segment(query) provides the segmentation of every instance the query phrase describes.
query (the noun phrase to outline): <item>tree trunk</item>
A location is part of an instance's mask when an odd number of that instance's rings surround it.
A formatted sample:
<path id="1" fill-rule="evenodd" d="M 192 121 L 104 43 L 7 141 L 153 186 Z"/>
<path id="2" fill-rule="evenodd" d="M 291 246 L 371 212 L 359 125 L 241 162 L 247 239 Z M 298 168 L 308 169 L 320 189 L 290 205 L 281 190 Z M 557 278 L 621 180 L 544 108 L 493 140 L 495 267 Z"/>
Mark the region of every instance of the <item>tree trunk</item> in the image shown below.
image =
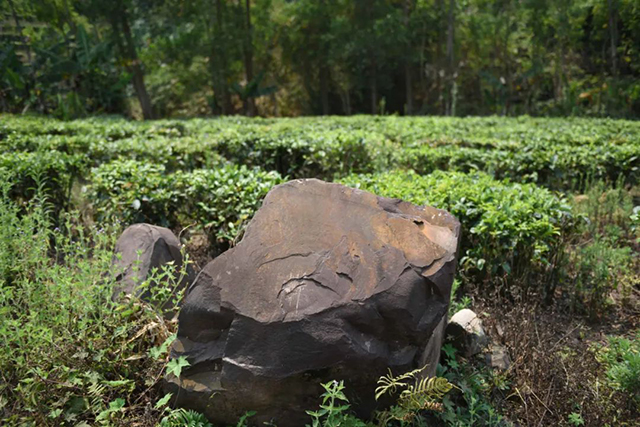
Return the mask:
<path id="1" fill-rule="evenodd" d="M 117 16 L 112 16 L 112 24 L 116 37 L 117 42 L 122 53 L 128 65 L 127 66 L 132 74 L 132 81 L 135 91 L 140 103 L 143 114 L 145 120 L 153 119 L 153 110 L 150 98 L 146 89 L 144 81 L 144 76 L 141 65 L 140 60 L 138 59 L 127 17 L 126 10 L 119 0 L 117 4 L 118 8 L 115 12 L 119 15 L 119 21 Z M 121 39 L 119 33 L 118 23 L 121 25 L 124 36 L 124 44 Z"/>
<path id="2" fill-rule="evenodd" d="M 445 91 L 444 75 L 446 66 L 442 47 L 446 42 L 446 27 L 442 23 L 444 22 L 445 12 L 444 0 L 436 0 L 436 8 L 439 22 L 438 27 L 438 42 L 436 48 L 436 90 L 438 94 L 438 102 L 440 109 L 440 114 L 446 114 L 445 97 L 444 95 Z"/>
<path id="3" fill-rule="evenodd" d="M 226 45 L 222 28 L 223 16 L 222 0 L 215 0 L 216 13 L 213 33 L 211 39 L 211 51 L 210 64 L 211 68 L 214 92 L 221 114 L 226 115 L 231 113 L 232 107 L 228 85 L 227 76 Z"/>
<path id="4" fill-rule="evenodd" d="M 404 0 L 404 19 L 405 29 L 407 33 L 407 43 L 405 57 L 405 114 L 410 116 L 413 112 L 413 93 L 412 86 L 411 63 L 412 54 L 411 47 L 411 36 L 409 32 L 410 15 L 413 7 L 413 0 Z"/>
<path id="5" fill-rule="evenodd" d="M 616 8 L 614 4 L 614 0 L 608 0 L 609 21 L 610 37 L 611 60 L 612 66 L 612 75 L 615 76 L 617 75 L 617 31 Z"/>
<path id="6" fill-rule="evenodd" d="M 250 0 L 245 0 L 245 32 L 244 55 L 245 71 L 246 85 L 248 85 L 254 80 L 253 67 L 253 56 L 252 33 L 250 7 Z M 255 116 L 256 112 L 255 100 L 253 96 L 245 96 L 244 103 L 245 114 L 249 116 Z"/>
<path id="7" fill-rule="evenodd" d="M 447 74 L 449 98 L 446 111 L 447 115 L 452 115 L 454 102 L 452 98 L 455 94 L 454 87 L 455 60 L 454 51 L 454 37 L 455 15 L 454 11 L 455 5 L 455 0 L 450 0 L 449 4 L 447 32 L 447 62 L 448 72 Z"/>
<path id="8" fill-rule="evenodd" d="M 345 98 L 346 104 L 345 111 L 347 115 L 351 115 L 352 114 L 351 103 L 350 95 L 350 91 L 348 89 L 346 90 L 345 91 Z"/>
<path id="9" fill-rule="evenodd" d="M 319 71 L 318 75 L 319 79 L 320 98 L 322 111 L 322 115 L 329 115 L 329 99 L 330 71 L 328 66 L 329 60 L 329 47 L 326 41 L 322 40 L 320 43 L 318 51 L 319 61 Z M 329 32 L 330 24 L 330 17 L 328 14 L 325 0 L 318 0 L 320 7 L 320 12 L 317 18 L 319 22 L 318 30 L 321 39 Z"/>
<path id="10" fill-rule="evenodd" d="M 506 22 L 504 38 L 503 43 L 503 50 L 502 54 L 503 58 L 503 62 L 505 73 L 505 83 L 506 89 L 505 102 L 503 110 L 503 116 L 510 115 L 512 92 L 512 87 L 511 76 L 508 47 L 510 32 L 510 21 L 511 11 L 506 9 Z"/>
<path id="11" fill-rule="evenodd" d="M 378 113 L 377 104 L 378 104 L 377 83 L 376 62 L 375 57 L 372 57 L 371 74 L 370 78 L 371 100 L 371 114 L 375 115 Z"/>
<path id="12" fill-rule="evenodd" d="M 327 67 L 325 63 L 320 65 L 319 74 L 320 92 L 321 96 L 322 112 L 323 115 L 328 115 L 329 113 L 328 86 L 328 82 L 329 78 L 328 77 L 329 73 Z"/>

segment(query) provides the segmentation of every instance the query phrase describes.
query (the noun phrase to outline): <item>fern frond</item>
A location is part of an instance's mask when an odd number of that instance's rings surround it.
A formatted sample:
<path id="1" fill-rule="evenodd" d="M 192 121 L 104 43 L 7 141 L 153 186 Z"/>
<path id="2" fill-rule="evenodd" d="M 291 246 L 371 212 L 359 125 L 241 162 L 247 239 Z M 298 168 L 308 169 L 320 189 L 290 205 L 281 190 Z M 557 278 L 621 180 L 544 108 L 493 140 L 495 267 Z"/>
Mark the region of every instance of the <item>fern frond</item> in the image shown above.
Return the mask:
<path id="1" fill-rule="evenodd" d="M 402 374 L 396 377 L 394 377 L 390 369 L 388 375 L 383 376 L 379 378 L 378 382 L 379 386 L 375 389 L 375 399 L 377 400 L 383 395 L 387 393 L 392 394 L 396 392 L 399 387 L 408 387 L 408 380 L 415 380 L 418 374 L 426 368 L 426 365 L 425 367 L 417 369 L 413 371 Z"/>
<path id="2" fill-rule="evenodd" d="M 441 411 L 442 405 L 438 402 L 454 387 L 446 378 L 433 377 L 419 380 L 415 385 L 408 386 L 407 389 L 403 390 L 398 400 L 398 405 L 407 410 L 432 410 Z"/>
<path id="3" fill-rule="evenodd" d="M 92 383 L 88 388 L 88 394 L 93 397 L 97 397 L 102 398 L 102 397 L 105 393 L 106 387 L 106 385 L 98 383 Z"/>
<path id="4" fill-rule="evenodd" d="M 434 399 L 440 399 L 454 387 L 446 378 L 438 377 L 432 377 L 430 378 L 424 378 L 420 380 L 414 385 L 409 386 L 407 390 L 415 394 L 425 394 Z"/>

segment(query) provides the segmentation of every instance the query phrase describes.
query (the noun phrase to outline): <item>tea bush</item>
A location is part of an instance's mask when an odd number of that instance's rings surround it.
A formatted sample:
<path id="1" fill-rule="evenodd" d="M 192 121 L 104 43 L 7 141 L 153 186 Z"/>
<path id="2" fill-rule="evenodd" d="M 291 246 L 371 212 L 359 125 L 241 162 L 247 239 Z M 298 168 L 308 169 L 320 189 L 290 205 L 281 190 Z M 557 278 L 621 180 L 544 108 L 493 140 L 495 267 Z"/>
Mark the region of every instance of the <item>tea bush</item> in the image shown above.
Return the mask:
<path id="1" fill-rule="evenodd" d="M 307 177 L 330 178 L 336 175 L 343 175 L 353 172 L 370 172 L 387 167 L 391 163 L 394 146 L 379 135 L 360 129 L 333 129 L 329 128 L 309 129 L 294 127 L 270 133 L 268 128 L 255 130 L 250 133 L 228 135 L 233 132 L 225 132 L 220 136 L 217 148 L 223 156 L 237 163 L 262 167 L 268 170 L 273 170 L 293 178 Z"/>
<path id="2" fill-rule="evenodd" d="M 221 249 L 227 246 L 239 233 L 256 211 L 267 192 L 283 180 L 278 174 L 226 163 L 214 169 L 199 169 L 187 172 L 167 173 L 165 166 L 132 160 L 117 160 L 93 169 L 87 199 L 92 202 L 99 220 L 119 220 L 126 224 L 138 222 L 147 222 L 174 228 L 191 225 L 203 226 Z"/>
<path id="3" fill-rule="evenodd" d="M 488 171 L 497 178 L 508 178 L 518 181 L 533 182 L 555 189 L 584 189 L 592 179 L 604 179 L 614 182 L 621 178 L 630 183 L 636 183 L 640 174 L 640 148 L 634 145 L 609 146 L 542 145 L 531 144 L 512 150 L 497 149 L 491 150 L 453 145 L 412 147 L 404 150 L 401 156 L 400 164 L 421 173 L 429 173 L 435 170 L 452 170 L 466 172 L 476 170 Z"/>
<path id="4" fill-rule="evenodd" d="M 437 171 L 424 177 L 412 172 L 395 171 L 378 174 L 352 175 L 341 180 L 345 184 L 358 187 L 382 196 L 398 198 L 420 205 L 428 205 L 447 210 L 458 218 L 462 226 L 462 238 L 459 265 L 460 272 L 467 281 L 480 279 L 497 284 L 505 280 L 510 284 L 547 292 L 555 264 L 555 260 L 564 249 L 561 236 L 573 229 L 574 223 L 570 205 L 563 199 L 546 190 L 531 184 L 522 184 L 497 180 L 484 173 L 467 174 Z"/>
<path id="5" fill-rule="evenodd" d="M 266 172 L 257 168 L 239 167 L 232 164 L 227 164 L 220 168 L 195 170 L 191 172 L 177 173 L 176 178 L 177 183 L 176 190 L 184 195 L 185 203 L 179 211 L 183 219 L 182 224 L 195 224 L 204 227 L 210 236 L 210 241 L 215 242 L 219 248 L 223 248 L 238 237 L 260 206 L 264 197 L 272 187 L 284 181 L 277 172 Z"/>
<path id="6" fill-rule="evenodd" d="M 162 164 L 169 170 L 188 170 L 218 165 L 221 156 L 248 166 L 256 166 L 292 177 L 318 177 L 327 179 L 352 173 L 369 173 L 397 167 L 413 169 L 422 174 L 439 169 L 459 171 L 483 170 L 499 178 L 510 178 L 515 181 L 534 182 L 555 189 L 584 188 L 589 179 L 617 180 L 621 176 L 627 184 L 637 184 L 640 171 L 640 124 L 631 121 L 594 119 L 574 119 L 496 118 L 370 117 L 366 116 L 281 119 L 253 119 L 234 117 L 138 123 L 113 118 L 81 120 L 66 122 L 38 117 L 23 117 L 2 115 L 0 119 L 0 151 L 59 151 L 71 155 L 79 155 L 86 170 L 121 157 Z"/>
<path id="7" fill-rule="evenodd" d="M 177 210 L 184 197 L 176 191 L 175 176 L 166 174 L 164 166 L 131 160 L 109 162 L 96 168 L 91 172 L 91 183 L 88 189 L 88 200 L 92 203 L 99 221 L 112 220 L 117 219 L 127 224 L 139 222 L 147 222 L 159 225 L 168 226 L 176 223 Z"/>
<path id="8" fill-rule="evenodd" d="M 58 211 L 69 207 L 71 187 L 75 179 L 82 174 L 81 159 L 79 155 L 72 155 L 52 150 L 47 151 L 21 152 L 23 151 L 0 153 L 0 171 L 6 179 L 13 183 L 9 194 L 15 201 L 24 202 L 32 198 L 36 193 L 36 189 L 46 190 L 49 198 L 49 203 Z"/>

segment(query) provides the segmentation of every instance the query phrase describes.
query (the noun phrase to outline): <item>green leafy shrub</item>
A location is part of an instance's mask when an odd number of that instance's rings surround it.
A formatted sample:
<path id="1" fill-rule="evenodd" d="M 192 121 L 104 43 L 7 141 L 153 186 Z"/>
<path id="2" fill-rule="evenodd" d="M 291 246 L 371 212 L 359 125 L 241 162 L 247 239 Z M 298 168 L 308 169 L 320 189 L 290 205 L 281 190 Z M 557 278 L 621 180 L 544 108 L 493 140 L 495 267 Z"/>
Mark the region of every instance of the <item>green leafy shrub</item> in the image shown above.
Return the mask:
<path id="1" fill-rule="evenodd" d="M 0 153 L 0 171 L 4 176 L 4 178 L 12 183 L 10 197 L 19 202 L 25 202 L 33 198 L 37 191 L 47 191 L 49 202 L 55 210 L 59 211 L 69 206 L 72 181 L 81 175 L 84 170 L 82 166 L 81 156 L 73 154 L 68 154 L 56 151 L 45 151 L 23 152 L 16 152 Z"/>
<path id="2" fill-rule="evenodd" d="M 202 169 L 186 172 L 166 173 L 164 166 L 129 160 L 108 163 L 93 170 L 88 198 L 93 204 L 100 220 L 117 219 L 127 224 L 138 222 L 148 222 L 175 228 L 181 226 L 193 225 L 205 227 L 214 242 L 222 249 L 236 238 L 257 209 L 266 193 L 275 185 L 283 181 L 277 173 L 228 164 L 224 164 L 214 169 Z"/>
<path id="3" fill-rule="evenodd" d="M 542 291 L 547 290 L 554 265 L 554 260 L 563 250 L 562 234 L 572 229 L 573 221 L 570 206 L 561 198 L 544 189 L 528 184 L 520 184 L 496 180 L 484 173 L 470 174 L 437 171 L 424 177 L 411 172 L 395 172 L 368 175 L 352 175 L 343 179 L 343 183 L 361 188 L 382 196 L 398 198 L 420 205 L 428 205 L 448 210 L 459 219 L 462 225 L 462 237 L 459 262 L 460 273 L 468 281 L 478 279 L 499 284 L 506 279 L 510 284 L 530 288 L 538 285 Z"/>
<path id="4" fill-rule="evenodd" d="M 17 204 L 11 196 L 11 182 L 9 177 L 0 171 L 0 286 L 10 286 L 21 274 L 25 274 L 24 269 L 29 270 L 37 267 L 41 261 L 38 256 L 46 253 L 48 241 L 47 237 L 49 232 L 48 228 L 51 224 L 49 220 L 49 205 L 43 200 L 38 197 L 26 202 L 26 213 L 24 203 Z M 34 235 L 39 238 L 33 239 Z"/>
<path id="5" fill-rule="evenodd" d="M 516 181 L 534 182 L 550 188 L 561 189 L 586 188 L 589 181 L 595 178 L 615 181 L 621 177 L 632 183 L 637 182 L 640 168 L 640 149 L 634 146 L 610 147 L 586 147 L 561 145 L 548 147 L 542 146 L 537 147 L 532 145 L 516 151 L 500 150 L 492 150 L 446 145 L 435 147 L 423 146 L 415 148 L 409 148 L 402 153 L 400 164 L 421 173 L 429 173 L 435 170 L 450 170 L 466 172 L 476 170 L 488 171 L 498 179 L 509 178 Z"/>
<path id="6" fill-rule="evenodd" d="M 294 178 L 307 177 L 330 178 L 335 175 L 343 175 L 353 172 L 371 172 L 390 162 L 393 150 L 391 145 L 384 139 L 363 130 L 334 130 L 323 127 L 308 129 L 295 127 L 271 132 L 266 132 L 262 129 L 249 133 L 238 134 L 228 131 L 220 137 L 217 148 L 223 156 L 237 163 L 261 167 L 268 170 L 274 170 L 281 174 Z"/>
<path id="7" fill-rule="evenodd" d="M 257 168 L 250 169 L 244 166 L 239 167 L 231 164 L 226 164 L 218 168 L 195 170 L 191 172 L 176 174 L 176 188 L 184 198 L 184 204 L 179 211 L 184 216 L 183 223 L 195 223 L 205 228 L 210 236 L 210 241 L 217 242 L 218 247 L 224 247 L 239 236 L 243 229 L 248 223 L 270 189 L 274 186 L 282 182 L 282 178 L 275 172 L 265 172 Z"/>
<path id="8" fill-rule="evenodd" d="M 99 221 L 108 221 L 117 219 L 126 224 L 145 222 L 166 226 L 175 225 L 177 221 L 177 210 L 181 205 L 184 199 L 177 189 L 176 176 L 165 173 L 165 166 L 132 160 L 110 162 L 93 169 L 88 194 L 88 199 L 93 205 Z"/>

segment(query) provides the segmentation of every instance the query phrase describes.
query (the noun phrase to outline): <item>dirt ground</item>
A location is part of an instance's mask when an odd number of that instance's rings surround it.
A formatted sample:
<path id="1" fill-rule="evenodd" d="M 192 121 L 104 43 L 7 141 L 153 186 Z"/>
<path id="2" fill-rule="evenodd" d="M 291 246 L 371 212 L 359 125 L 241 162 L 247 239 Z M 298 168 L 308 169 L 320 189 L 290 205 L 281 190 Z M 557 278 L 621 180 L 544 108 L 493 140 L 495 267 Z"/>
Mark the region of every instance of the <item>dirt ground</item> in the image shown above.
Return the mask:
<path id="1" fill-rule="evenodd" d="M 571 425 L 567 419 L 571 413 L 581 413 L 585 426 L 640 426 L 640 411 L 629 395 L 617 392 L 612 392 L 603 386 L 605 371 L 596 360 L 594 346 L 607 343 L 607 335 L 632 336 L 640 326 L 640 290 L 636 287 L 630 303 L 624 308 L 617 307 L 605 317 L 594 321 L 587 318 L 570 314 L 558 304 L 553 307 L 543 307 L 526 304 L 499 304 L 483 301 L 473 305 L 483 320 L 486 332 L 494 341 L 507 347 L 512 364 L 506 374 L 511 382 L 508 390 L 495 397 L 496 407 L 516 425 L 527 426 L 544 426 Z"/>

